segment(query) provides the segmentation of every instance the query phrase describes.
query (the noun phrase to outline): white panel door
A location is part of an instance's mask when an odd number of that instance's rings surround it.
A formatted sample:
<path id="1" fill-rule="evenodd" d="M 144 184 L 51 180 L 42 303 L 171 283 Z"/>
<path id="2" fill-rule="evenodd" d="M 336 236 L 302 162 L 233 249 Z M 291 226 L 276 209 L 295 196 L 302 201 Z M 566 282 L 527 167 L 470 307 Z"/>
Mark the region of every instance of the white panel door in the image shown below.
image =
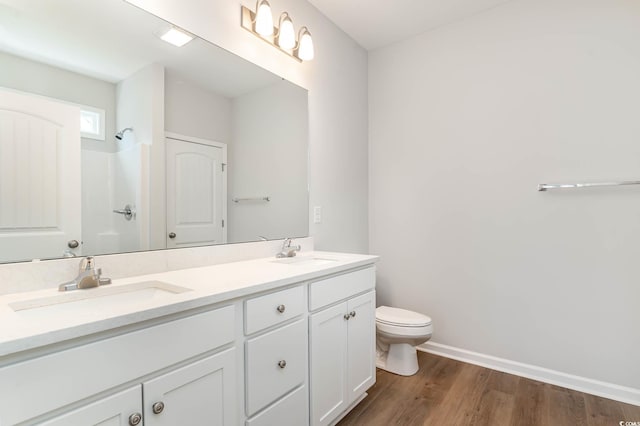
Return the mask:
<path id="1" fill-rule="evenodd" d="M 223 179 L 223 148 L 185 141 L 167 137 L 167 247 L 171 248 L 224 243 L 223 221 L 226 214 L 224 206 L 226 189 Z"/>
<path id="2" fill-rule="evenodd" d="M 344 316 L 348 314 L 346 302 L 313 314 L 310 318 L 310 376 L 311 424 L 314 426 L 331 424 L 334 419 L 348 407 L 347 383 L 347 320 Z"/>
<path id="3" fill-rule="evenodd" d="M 236 415 L 238 411 L 235 364 L 236 357 L 234 348 L 225 351 L 173 371 L 143 384 L 144 402 L 144 426 L 206 425 L 211 426 L 237 426 Z"/>
<path id="4" fill-rule="evenodd" d="M 353 402 L 375 383 L 376 376 L 375 371 L 375 292 L 371 292 L 348 300 L 348 309 L 351 318 L 348 322 L 348 378 L 349 404 Z"/>
<path id="5" fill-rule="evenodd" d="M 54 101 L 33 95 L 0 89 L 0 260 L 5 261 L 60 257 L 68 250 L 80 255 L 80 247 L 74 250 L 68 247 L 69 240 L 81 241 L 81 192 L 80 112 L 79 107 Z"/>
<path id="6" fill-rule="evenodd" d="M 130 424 L 130 417 L 136 415 L 142 415 L 142 386 L 138 385 L 118 393 L 104 398 L 77 409 L 54 418 L 41 424 L 43 426 L 125 426 Z"/>

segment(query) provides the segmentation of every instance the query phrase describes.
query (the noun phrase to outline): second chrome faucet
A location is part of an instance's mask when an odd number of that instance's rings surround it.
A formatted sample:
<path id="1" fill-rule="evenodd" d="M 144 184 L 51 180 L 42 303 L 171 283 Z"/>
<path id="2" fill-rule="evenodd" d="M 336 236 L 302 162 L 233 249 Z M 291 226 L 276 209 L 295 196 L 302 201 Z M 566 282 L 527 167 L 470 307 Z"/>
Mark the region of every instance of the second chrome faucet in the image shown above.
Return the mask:
<path id="1" fill-rule="evenodd" d="M 61 284 L 58 288 L 59 291 L 67 291 L 97 287 L 103 285 L 111 284 L 111 278 L 101 278 L 102 270 L 99 268 L 95 269 L 95 259 L 90 256 L 84 258 L 80 263 L 78 275 L 74 280 Z"/>

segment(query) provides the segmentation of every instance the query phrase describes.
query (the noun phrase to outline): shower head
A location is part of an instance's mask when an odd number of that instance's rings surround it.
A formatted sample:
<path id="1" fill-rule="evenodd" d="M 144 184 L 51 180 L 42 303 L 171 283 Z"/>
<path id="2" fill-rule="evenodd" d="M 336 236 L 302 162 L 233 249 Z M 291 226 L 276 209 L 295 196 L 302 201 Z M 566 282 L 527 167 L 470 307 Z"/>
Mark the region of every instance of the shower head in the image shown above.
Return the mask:
<path id="1" fill-rule="evenodd" d="M 124 135 L 127 131 L 133 131 L 133 128 L 127 127 L 129 128 L 126 128 L 117 133 L 116 132 L 115 138 L 118 140 L 122 140 Z"/>

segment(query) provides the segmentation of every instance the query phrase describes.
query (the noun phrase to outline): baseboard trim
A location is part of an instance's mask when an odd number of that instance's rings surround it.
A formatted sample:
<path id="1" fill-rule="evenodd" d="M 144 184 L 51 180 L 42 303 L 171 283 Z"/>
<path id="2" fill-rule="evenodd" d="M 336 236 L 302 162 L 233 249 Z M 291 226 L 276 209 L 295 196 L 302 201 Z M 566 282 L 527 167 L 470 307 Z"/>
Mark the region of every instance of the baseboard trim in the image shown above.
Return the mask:
<path id="1" fill-rule="evenodd" d="M 499 371 L 559 386 L 602 397 L 634 405 L 640 406 L 640 389 L 632 388 L 573 375 L 545 368 L 487 355 L 429 341 L 417 347 L 418 350 Z"/>

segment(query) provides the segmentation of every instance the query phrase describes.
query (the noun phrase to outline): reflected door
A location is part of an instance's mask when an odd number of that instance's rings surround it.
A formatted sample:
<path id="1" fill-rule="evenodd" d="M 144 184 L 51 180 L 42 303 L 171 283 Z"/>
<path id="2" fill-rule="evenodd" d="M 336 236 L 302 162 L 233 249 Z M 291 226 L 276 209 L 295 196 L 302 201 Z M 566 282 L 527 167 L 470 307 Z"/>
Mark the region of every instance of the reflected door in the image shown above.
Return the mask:
<path id="1" fill-rule="evenodd" d="M 80 113 L 79 107 L 28 94 L 0 89 L 0 260 L 13 261 L 37 258 L 49 258 L 80 253 L 81 231 Z"/>
<path id="2" fill-rule="evenodd" d="M 210 145 L 172 138 L 166 138 L 167 157 L 167 248 L 184 247 L 223 243 L 227 241 L 224 223 L 226 216 L 226 182 L 223 171 L 226 152 L 223 144 Z"/>

